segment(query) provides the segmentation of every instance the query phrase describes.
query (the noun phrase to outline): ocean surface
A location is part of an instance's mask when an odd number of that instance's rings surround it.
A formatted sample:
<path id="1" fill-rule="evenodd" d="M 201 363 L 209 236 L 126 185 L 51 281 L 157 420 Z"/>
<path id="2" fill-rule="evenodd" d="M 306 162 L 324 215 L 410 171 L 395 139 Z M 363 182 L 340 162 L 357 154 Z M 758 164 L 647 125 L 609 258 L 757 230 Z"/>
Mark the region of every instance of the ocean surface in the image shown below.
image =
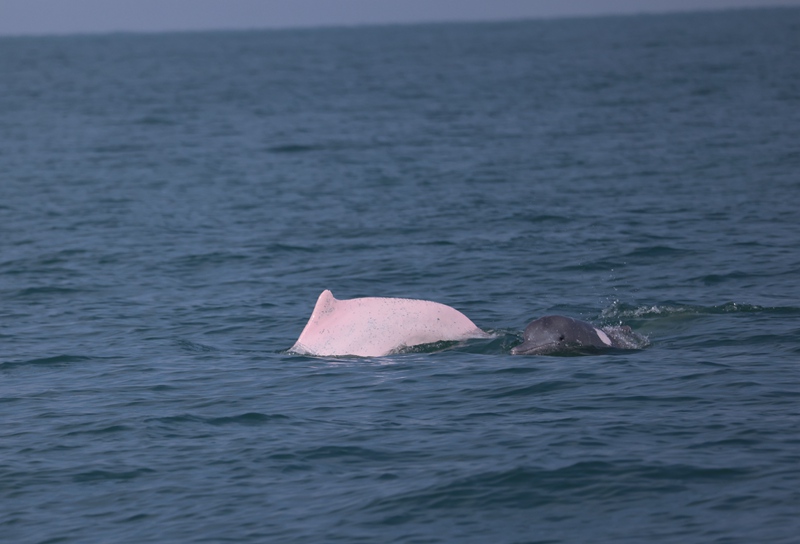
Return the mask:
<path id="1" fill-rule="evenodd" d="M 0 55 L 0 541 L 16 543 L 317 542 L 370 543 L 795 543 L 800 528 L 800 9 L 762 10 L 476 24 L 445 24 L 266 31 L 1 38 Z M 340 299 L 373 296 L 431 299 L 457 308 L 494 337 L 375 358 L 298 356 L 289 353 L 324 288 Z M 627 325 L 647 340 L 640 349 L 584 356 L 511 356 L 528 321 L 553 312 L 607 326 Z"/>

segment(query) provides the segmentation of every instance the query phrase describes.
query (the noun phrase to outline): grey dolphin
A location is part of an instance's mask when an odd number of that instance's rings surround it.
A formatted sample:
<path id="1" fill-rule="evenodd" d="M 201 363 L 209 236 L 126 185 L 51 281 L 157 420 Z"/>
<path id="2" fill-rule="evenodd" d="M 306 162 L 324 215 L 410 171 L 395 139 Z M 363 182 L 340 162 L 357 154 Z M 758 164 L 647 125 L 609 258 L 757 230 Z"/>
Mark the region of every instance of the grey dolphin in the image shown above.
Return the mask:
<path id="1" fill-rule="evenodd" d="M 524 342 L 513 348 L 510 353 L 517 355 L 545 354 L 569 349 L 594 348 L 598 349 L 619 348 L 623 347 L 615 340 L 611 338 L 603 331 L 586 322 L 560 315 L 552 315 L 539 318 L 528 324 L 523 334 Z"/>

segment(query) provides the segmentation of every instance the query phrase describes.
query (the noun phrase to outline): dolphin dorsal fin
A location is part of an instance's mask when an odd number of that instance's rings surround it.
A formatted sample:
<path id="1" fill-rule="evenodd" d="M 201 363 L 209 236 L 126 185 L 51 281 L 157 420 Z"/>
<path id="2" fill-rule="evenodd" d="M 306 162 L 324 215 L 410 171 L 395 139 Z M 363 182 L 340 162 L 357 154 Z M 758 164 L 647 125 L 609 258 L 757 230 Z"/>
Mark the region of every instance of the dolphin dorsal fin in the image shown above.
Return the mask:
<path id="1" fill-rule="evenodd" d="M 333 312 L 336 306 L 339 301 L 334 297 L 331 291 L 326 289 L 319 296 L 312 313 L 311 319 L 314 320 L 319 319 Z"/>

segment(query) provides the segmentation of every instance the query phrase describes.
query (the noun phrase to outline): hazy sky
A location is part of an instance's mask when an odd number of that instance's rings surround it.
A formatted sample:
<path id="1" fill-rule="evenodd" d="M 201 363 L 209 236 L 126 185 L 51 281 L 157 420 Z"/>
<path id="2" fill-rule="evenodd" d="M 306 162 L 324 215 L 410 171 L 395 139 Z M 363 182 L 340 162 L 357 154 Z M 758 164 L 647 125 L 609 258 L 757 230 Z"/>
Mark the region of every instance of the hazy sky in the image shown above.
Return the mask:
<path id="1" fill-rule="evenodd" d="M 488 20 L 627 13 L 678 11 L 767 6 L 800 6 L 800 0 L 397 0 L 0 0 L 0 35 L 137 31 L 262 28 L 383 23 Z"/>

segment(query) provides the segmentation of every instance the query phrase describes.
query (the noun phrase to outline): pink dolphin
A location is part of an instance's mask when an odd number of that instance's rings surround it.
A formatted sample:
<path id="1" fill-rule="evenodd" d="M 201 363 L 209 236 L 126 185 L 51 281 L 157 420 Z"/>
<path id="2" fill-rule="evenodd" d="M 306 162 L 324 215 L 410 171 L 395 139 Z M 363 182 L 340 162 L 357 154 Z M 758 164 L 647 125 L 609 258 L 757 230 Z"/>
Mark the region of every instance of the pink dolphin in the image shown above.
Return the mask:
<path id="1" fill-rule="evenodd" d="M 489 336 L 463 314 L 451 307 L 431 301 L 397 298 L 381 298 L 375 297 L 338 300 L 326 289 L 319 297 L 309 320 L 297 341 L 289 351 L 296 353 L 319 356 L 334 356 L 351 355 L 368 357 L 386 355 L 407 347 L 442 341 L 457 341 L 473 338 L 484 338 Z"/>

